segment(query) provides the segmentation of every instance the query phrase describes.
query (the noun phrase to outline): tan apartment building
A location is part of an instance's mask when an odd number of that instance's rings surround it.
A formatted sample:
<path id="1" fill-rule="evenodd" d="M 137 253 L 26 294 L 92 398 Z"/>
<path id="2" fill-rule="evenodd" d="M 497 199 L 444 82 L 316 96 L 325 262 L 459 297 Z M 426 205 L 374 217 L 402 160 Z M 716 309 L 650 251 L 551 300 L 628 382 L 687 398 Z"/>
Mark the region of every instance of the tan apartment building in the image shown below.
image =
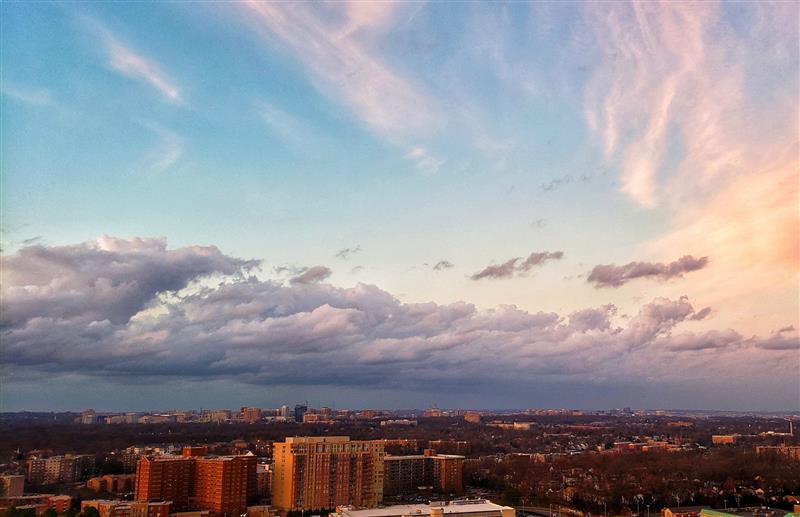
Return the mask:
<path id="1" fill-rule="evenodd" d="M 382 441 L 352 441 L 346 436 L 328 437 L 288 437 L 285 441 L 274 444 L 274 470 L 272 478 L 272 506 L 282 512 L 295 510 L 331 509 L 343 505 L 352 505 L 362 508 L 378 507 L 383 498 L 383 469 L 384 447 Z"/>

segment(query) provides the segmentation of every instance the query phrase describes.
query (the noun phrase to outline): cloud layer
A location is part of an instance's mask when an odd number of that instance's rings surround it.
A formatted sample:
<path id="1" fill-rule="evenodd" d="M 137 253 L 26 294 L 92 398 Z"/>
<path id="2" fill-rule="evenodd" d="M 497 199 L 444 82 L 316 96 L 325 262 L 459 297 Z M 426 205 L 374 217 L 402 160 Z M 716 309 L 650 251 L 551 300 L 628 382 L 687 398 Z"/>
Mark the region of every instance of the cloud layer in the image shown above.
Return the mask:
<path id="1" fill-rule="evenodd" d="M 321 266 L 310 268 L 288 285 L 239 274 L 257 263 L 228 257 L 212 247 L 188 247 L 168 251 L 164 239 L 103 239 L 72 246 L 32 246 L 2 260 L 7 280 L 2 287 L 4 364 L 35 370 L 124 379 L 158 378 L 181 379 L 221 378 L 248 384 L 366 386 L 411 389 L 455 389 L 478 380 L 503 386 L 524 385 L 531 375 L 557 382 L 577 381 L 611 385 L 621 377 L 639 383 L 656 374 L 661 382 L 681 382 L 737 365 L 749 353 L 788 368 L 799 344 L 796 330 L 786 327 L 766 338 L 746 337 L 732 330 L 693 332 L 679 327 L 708 316 L 709 310 L 696 311 L 688 299 L 656 298 L 628 318 L 612 304 L 566 313 L 528 312 L 509 305 L 483 311 L 468 303 L 404 303 L 378 287 L 360 284 L 346 289 L 322 283 L 330 271 Z M 195 282 L 211 274 L 228 274 L 228 278 L 212 287 Z M 162 295 L 195 285 L 171 297 Z"/>
<path id="2" fill-rule="evenodd" d="M 708 257 L 696 258 L 690 255 L 686 255 L 670 263 L 650 262 L 632 262 L 619 266 L 611 264 L 595 266 L 589 273 L 587 277 L 587 282 L 592 283 L 598 288 L 603 287 L 619 287 L 632 280 L 640 278 L 656 278 L 660 280 L 668 280 L 682 277 L 686 273 L 700 270 L 707 266 L 709 262 Z"/>
<path id="3" fill-rule="evenodd" d="M 565 254 L 561 251 L 550 252 L 545 251 L 543 252 L 533 252 L 526 258 L 518 257 L 510 259 L 498 265 L 490 265 L 469 277 L 473 280 L 479 280 L 487 278 L 492 279 L 499 279 L 510 278 L 514 276 L 524 276 L 534 267 L 542 265 L 546 262 L 552 260 L 560 260 Z"/>

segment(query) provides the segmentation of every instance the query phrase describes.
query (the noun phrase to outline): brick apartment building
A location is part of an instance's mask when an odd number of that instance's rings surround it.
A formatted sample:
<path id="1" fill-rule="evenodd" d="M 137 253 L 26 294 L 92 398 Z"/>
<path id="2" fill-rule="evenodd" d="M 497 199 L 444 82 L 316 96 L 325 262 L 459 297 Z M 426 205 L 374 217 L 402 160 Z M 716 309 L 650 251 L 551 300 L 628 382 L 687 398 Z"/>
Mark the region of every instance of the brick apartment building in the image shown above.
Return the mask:
<path id="1" fill-rule="evenodd" d="M 62 514 L 70 508 L 72 498 L 68 495 L 36 494 L 25 496 L 6 496 L 0 497 L 0 514 L 12 507 L 21 510 L 33 510 L 37 516 L 41 515 L 45 510 L 52 509 L 57 513 Z"/>
<path id="2" fill-rule="evenodd" d="M 413 493 L 418 487 L 425 486 L 432 487 L 434 491 L 444 494 L 462 495 L 464 490 L 463 485 L 463 472 L 464 456 L 456 455 L 440 455 L 427 448 L 422 455 L 393 456 L 389 455 L 384 456 L 384 495 L 399 495 Z"/>
<path id="3" fill-rule="evenodd" d="M 248 503 L 257 497 L 256 457 L 251 455 L 231 456 L 198 456 L 199 450 L 193 447 L 191 451 L 186 449 L 183 456 L 159 456 L 141 459 L 137 468 L 135 497 L 136 501 L 172 501 L 174 510 L 207 510 L 217 515 L 237 515 L 245 512 Z"/>

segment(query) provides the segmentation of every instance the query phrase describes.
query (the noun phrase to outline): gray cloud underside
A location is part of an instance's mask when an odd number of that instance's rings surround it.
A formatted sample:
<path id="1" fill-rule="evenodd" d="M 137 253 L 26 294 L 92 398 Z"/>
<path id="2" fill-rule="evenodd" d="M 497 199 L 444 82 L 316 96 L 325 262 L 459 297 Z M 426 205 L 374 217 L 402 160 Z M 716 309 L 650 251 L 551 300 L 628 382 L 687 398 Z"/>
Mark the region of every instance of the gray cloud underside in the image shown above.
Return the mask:
<path id="1" fill-rule="evenodd" d="M 291 284 L 309 284 L 321 282 L 325 280 L 331 276 L 332 272 L 327 266 L 318 265 L 303 269 L 298 275 L 290 279 Z"/>
<path id="2" fill-rule="evenodd" d="M 181 378 L 231 378 L 239 382 L 264 385 L 293 384 L 445 389 L 474 382 L 523 384 L 532 378 L 604 383 L 658 375 L 662 381 L 694 370 L 704 376 L 728 354 L 778 355 L 797 352 L 798 332 L 782 330 L 765 339 L 746 337 L 732 330 L 697 332 L 680 331 L 681 324 L 706 317 L 708 310 L 696 311 L 687 299 L 654 299 L 629 318 L 617 317 L 617 307 L 610 304 L 561 315 L 549 312 L 528 312 L 509 305 L 483 311 L 468 303 L 404 303 L 378 287 L 360 284 L 345 289 L 322 283 L 284 284 L 239 274 L 256 263 L 223 256 L 216 248 L 191 247 L 167 251 L 163 240 L 106 241 L 61 247 L 31 247 L 2 260 L 6 278 L 2 287 L 4 364 L 44 371 L 129 379 L 148 377 Z M 210 274 L 227 274 L 227 280 L 212 287 L 187 289 L 175 296 L 160 296 Z"/>
<path id="3" fill-rule="evenodd" d="M 549 251 L 531 253 L 527 258 L 517 257 L 497 265 L 491 265 L 476 273 L 469 277 L 473 280 L 478 280 L 486 278 L 493 279 L 511 278 L 516 275 L 523 276 L 529 272 L 533 267 L 543 265 L 546 261 L 562 259 L 564 255 L 563 251 L 547 252 Z"/>
<path id="4" fill-rule="evenodd" d="M 668 280 L 681 277 L 686 273 L 702 269 L 708 265 L 709 261 L 708 257 L 696 258 L 690 255 L 686 255 L 677 260 L 669 263 L 633 262 L 619 266 L 611 264 L 595 266 L 589 273 L 586 282 L 593 283 L 597 288 L 604 287 L 619 287 L 632 280 L 640 278 L 656 278 L 662 280 Z"/>

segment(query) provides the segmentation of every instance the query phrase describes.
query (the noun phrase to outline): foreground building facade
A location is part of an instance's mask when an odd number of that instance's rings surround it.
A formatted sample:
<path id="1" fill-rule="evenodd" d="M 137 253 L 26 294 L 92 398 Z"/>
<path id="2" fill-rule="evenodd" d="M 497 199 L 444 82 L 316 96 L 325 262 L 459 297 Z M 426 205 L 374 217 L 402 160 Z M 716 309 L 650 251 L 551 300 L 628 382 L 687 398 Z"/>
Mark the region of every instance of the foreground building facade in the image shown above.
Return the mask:
<path id="1" fill-rule="evenodd" d="M 382 500 L 383 490 L 384 447 L 381 441 L 350 441 L 349 437 L 338 436 L 334 437 L 291 437 L 274 445 L 274 472 L 272 476 L 272 506 L 282 512 L 294 510 L 330 509 L 343 505 L 354 505 L 361 508 L 377 507 Z"/>
<path id="2" fill-rule="evenodd" d="M 216 515 L 238 515 L 246 511 L 247 505 L 257 496 L 256 471 L 256 457 L 251 455 L 214 457 L 210 456 L 184 455 L 186 456 L 164 456 L 141 459 L 137 467 L 135 499 L 139 501 L 172 501 L 174 510 L 207 510 Z"/>

